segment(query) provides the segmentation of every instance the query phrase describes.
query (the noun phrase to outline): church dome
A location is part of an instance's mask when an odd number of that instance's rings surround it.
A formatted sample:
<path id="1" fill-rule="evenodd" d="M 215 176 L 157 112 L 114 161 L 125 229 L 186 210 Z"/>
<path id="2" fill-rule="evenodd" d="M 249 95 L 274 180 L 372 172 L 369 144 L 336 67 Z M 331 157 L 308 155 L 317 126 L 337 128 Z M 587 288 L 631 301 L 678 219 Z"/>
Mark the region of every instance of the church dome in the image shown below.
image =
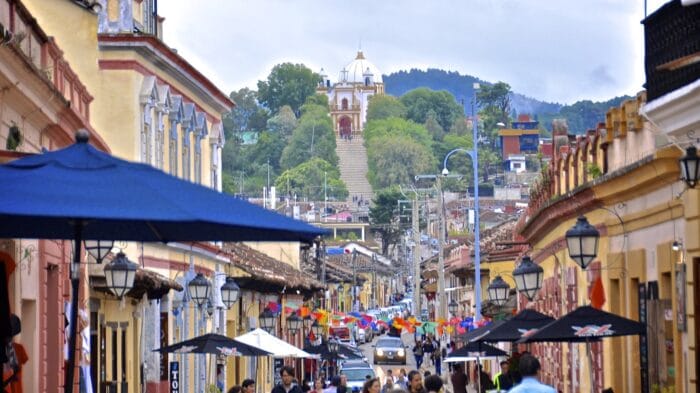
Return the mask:
<path id="1" fill-rule="evenodd" d="M 347 83 L 360 83 L 364 84 L 366 74 L 372 74 L 372 79 L 374 83 L 382 83 L 382 76 L 377 67 L 365 58 L 362 51 L 358 51 L 356 58 L 343 69 L 347 72 Z M 341 82 L 343 79 L 343 71 L 341 71 Z"/>

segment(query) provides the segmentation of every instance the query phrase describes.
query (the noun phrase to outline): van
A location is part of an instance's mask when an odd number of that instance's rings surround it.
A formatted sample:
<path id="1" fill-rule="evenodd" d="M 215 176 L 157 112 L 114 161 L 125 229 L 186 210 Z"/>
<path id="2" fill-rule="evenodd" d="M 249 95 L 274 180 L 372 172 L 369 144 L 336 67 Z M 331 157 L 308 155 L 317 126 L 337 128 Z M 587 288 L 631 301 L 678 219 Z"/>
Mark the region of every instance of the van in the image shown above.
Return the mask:
<path id="1" fill-rule="evenodd" d="M 332 326 L 329 329 L 329 336 L 338 339 L 342 343 L 349 344 L 353 344 L 352 336 L 349 327 L 342 325 Z"/>

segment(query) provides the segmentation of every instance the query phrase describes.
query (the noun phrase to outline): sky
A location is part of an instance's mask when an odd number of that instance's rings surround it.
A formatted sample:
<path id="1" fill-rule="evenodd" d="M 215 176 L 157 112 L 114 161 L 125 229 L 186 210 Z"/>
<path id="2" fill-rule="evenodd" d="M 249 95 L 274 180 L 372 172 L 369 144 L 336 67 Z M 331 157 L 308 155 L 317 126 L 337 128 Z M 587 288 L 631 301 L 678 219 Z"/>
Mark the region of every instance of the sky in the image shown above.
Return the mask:
<path id="1" fill-rule="evenodd" d="M 490 82 L 503 81 L 509 83 L 513 91 L 541 100 L 569 104 L 582 99 L 603 100 L 624 94 L 635 95 L 644 84 L 643 37 L 644 0 L 307 0 L 163 0 L 158 3 L 158 13 L 165 18 L 163 40 L 226 93 L 246 87 L 256 90 L 257 81 L 266 79 L 274 65 L 284 62 L 302 63 L 317 72 L 323 67 L 333 80 L 342 68 L 353 59 L 360 47 L 367 58 L 384 74 L 402 70 L 436 68 L 472 75 Z M 647 0 L 647 13 L 652 13 L 664 0 Z"/>

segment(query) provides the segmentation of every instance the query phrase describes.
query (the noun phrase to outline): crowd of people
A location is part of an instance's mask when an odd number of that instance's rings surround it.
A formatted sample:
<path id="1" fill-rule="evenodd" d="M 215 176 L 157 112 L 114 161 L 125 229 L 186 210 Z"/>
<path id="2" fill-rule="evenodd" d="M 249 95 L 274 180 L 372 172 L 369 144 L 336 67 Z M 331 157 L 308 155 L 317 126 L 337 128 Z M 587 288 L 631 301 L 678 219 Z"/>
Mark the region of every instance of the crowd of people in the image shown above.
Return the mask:
<path id="1" fill-rule="evenodd" d="M 509 361 L 501 361 L 500 370 L 492 379 L 479 363 L 476 367 L 478 381 L 474 385 L 480 389 L 478 393 L 484 393 L 495 390 L 503 392 L 522 393 L 557 393 L 554 388 L 539 381 L 538 376 L 541 367 L 538 359 L 529 353 L 525 353 L 518 357 L 517 370 L 511 370 Z M 403 367 L 395 373 L 390 369 L 386 370 L 384 383 L 378 379 L 368 375 L 361 393 L 444 393 L 442 377 L 438 374 L 436 366 L 436 372 L 413 370 L 407 372 Z M 343 374 L 334 376 L 326 386 L 324 378 L 318 378 L 311 387 L 310 381 L 305 380 L 300 385 L 295 378 L 295 371 L 292 367 L 284 366 L 280 372 L 281 381 L 272 389 L 271 393 L 352 393 L 347 385 L 347 379 Z M 467 393 L 470 382 L 470 377 L 465 371 L 462 364 L 457 363 L 452 368 L 449 380 L 452 386 L 452 393 Z M 254 379 L 245 379 L 241 385 L 232 387 L 227 393 L 256 393 Z M 426 351 L 432 343 L 428 340 L 416 343 L 417 353 L 416 358 L 436 351 Z M 440 359 L 430 355 L 436 365 L 442 363 Z"/>

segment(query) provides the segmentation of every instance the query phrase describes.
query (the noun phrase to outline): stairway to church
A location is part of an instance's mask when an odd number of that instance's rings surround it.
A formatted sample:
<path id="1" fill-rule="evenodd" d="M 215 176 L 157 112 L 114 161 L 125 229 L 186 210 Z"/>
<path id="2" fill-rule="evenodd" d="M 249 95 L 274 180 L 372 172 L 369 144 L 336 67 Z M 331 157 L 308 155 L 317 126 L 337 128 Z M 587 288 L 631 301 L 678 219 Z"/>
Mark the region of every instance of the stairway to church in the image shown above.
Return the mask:
<path id="1" fill-rule="evenodd" d="M 352 202 L 353 196 L 362 197 L 363 200 L 371 201 L 374 195 L 370 184 L 366 177 L 368 169 L 367 156 L 363 138 L 359 137 L 354 137 L 349 141 L 344 139 L 336 138 L 336 151 L 338 155 L 341 178 L 345 183 L 349 192 L 348 201 Z"/>

